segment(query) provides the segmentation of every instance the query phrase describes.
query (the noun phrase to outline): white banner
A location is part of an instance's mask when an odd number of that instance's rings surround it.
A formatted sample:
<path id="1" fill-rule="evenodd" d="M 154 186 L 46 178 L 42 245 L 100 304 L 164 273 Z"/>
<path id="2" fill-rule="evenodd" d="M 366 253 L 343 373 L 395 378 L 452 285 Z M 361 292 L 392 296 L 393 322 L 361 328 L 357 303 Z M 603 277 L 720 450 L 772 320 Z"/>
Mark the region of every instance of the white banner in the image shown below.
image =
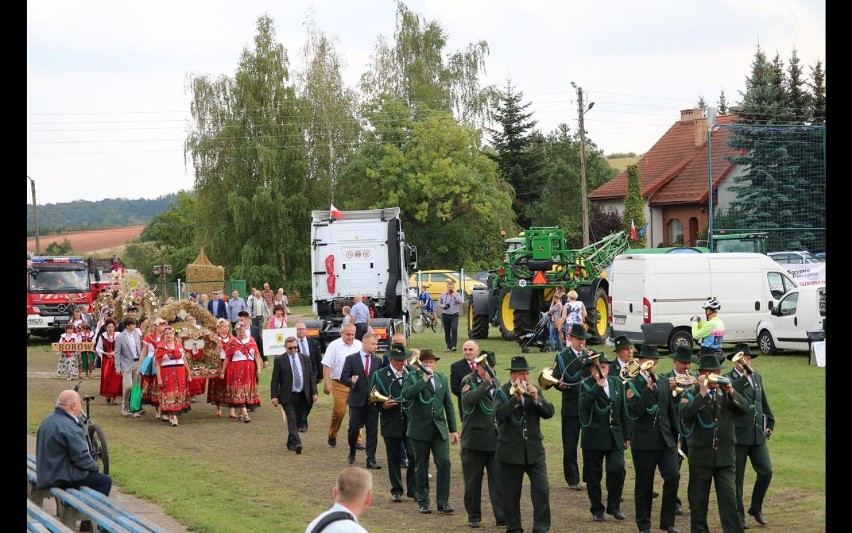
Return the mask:
<path id="1" fill-rule="evenodd" d="M 268 356 L 284 354 L 286 352 L 285 343 L 285 339 L 290 336 L 295 337 L 296 335 L 296 327 L 290 328 L 268 329 L 262 330 L 262 336 L 264 355 Z"/>
<path id="2" fill-rule="evenodd" d="M 826 279 L 825 270 L 826 262 L 819 263 L 797 264 L 782 264 L 781 266 L 786 269 L 794 280 L 799 286 L 818 285 L 826 285 Z"/>

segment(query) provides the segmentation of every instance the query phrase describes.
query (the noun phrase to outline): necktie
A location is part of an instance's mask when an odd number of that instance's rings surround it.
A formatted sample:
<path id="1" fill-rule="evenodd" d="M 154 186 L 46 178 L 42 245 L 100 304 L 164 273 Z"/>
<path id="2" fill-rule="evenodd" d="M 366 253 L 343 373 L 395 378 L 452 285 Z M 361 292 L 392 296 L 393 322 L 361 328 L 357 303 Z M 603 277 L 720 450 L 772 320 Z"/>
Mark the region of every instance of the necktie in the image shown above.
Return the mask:
<path id="1" fill-rule="evenodd" d="M 471 370 L 475 372 L 476 370 L 476 363 L 473 361 L 470 362 Z"/>
<path id="2" fill-rule="evenodd" d="M 297 362 L 297 358 L 294 354 L 291 358 L 291 364 L 293 371 L 293 387 L 296 392 L 301 391 L 302 387 L 302 379 L 300 371 L 301 370 L 298 366 Z"/>
<path id="3" fill-rule="evenodd" d="M 365 375 L 369 376 L 369 370 L 370 356 L 368 353 L 365 357 L 365 362 L 364 366 L 365 370 Z"/>
<path id="4" fill-rule="evenodd" d="M 302 339 L 300 342 L 300 349 L 301 353 L 308 355 L 309 355 L 309 352 L 307 346 L 306 339 Z"/>

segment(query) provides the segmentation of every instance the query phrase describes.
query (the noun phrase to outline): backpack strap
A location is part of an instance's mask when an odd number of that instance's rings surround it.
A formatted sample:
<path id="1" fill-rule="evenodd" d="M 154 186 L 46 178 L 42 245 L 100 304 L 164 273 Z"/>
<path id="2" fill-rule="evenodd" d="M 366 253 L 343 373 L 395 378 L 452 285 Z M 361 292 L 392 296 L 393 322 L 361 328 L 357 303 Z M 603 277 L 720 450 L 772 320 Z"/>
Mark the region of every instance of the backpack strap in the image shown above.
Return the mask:
<path id="1" fill-rule="evenodd" d="M 349 520 L 354 521 L 353 516 L 351 513 L 343 511 L 336 511 L 328 514 L 321 519 L 313 528 L 310 533 L 319 533 L 332 523 L 341 520 Z"/>

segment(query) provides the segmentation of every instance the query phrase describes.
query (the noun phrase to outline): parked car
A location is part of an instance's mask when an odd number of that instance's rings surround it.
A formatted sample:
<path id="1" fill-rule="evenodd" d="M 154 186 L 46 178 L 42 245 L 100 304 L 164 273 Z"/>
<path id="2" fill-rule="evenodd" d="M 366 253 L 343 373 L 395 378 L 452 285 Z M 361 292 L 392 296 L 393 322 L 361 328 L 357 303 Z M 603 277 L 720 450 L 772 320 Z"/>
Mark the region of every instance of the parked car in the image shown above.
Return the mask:
<path id="1" fill-rule="evenodd" d="M 462 288 L 461 281 L 458 272 L 447 270 L 427 270 L 412 274 L 409 280 L 410 287 L 418 287 L 418 274 L 421 285 L 426 287 L 428 293 L 435 300 L 446 290 L 446 286 L 449 281 L 455 282 L 455 289 L 461 292 Z M 479 286 L 485 287 L 485 283 L 476 280 L 466 275 L 463 288 L 466 298 L 470 296 L 474 287 Z"/>
<path id="2" fill-rule="evenodd" d="M 483 283 L 487 283 L 487 279 L 489 274 L 489 271 L 485 271 L 479 272 L 471 276 L 474 279 Z"/>
<path id="3" fill-rule="evenodd" d="M 826 261 L 826 252 L 817 252 L 819 253 L 815 253 L 814 255 L 819 261 L 824 262 Z"/>
<path id="4" fill-rule="evenodd" d="M 808 285 L 795 287 L 785 294 L 776 306 L 762 317 L 756 329 L 758 346 L 762 354 L 771 354 L 784 349 L 804 351 L 809 350 L 809 333 L 814 334 L 820 331 L 824 337 L 825 326 L 826 286 Z"/>
<path id="5" fill-rule="evenodd" d="M 820 259 L 816 257 L 813 253 L 806 251 L 779 251 L 766 254 L 779 264 L 798 264 L 815 263 L 820 262 Z"/>

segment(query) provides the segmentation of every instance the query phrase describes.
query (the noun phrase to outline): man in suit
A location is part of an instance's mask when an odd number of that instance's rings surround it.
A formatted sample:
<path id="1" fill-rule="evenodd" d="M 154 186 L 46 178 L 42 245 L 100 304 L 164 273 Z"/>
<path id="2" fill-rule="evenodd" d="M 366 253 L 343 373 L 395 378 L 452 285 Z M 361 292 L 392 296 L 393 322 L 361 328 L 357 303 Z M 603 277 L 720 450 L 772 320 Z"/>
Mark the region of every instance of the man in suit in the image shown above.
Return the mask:
<path id="1" fill-rule="evenodd" d="M 482 517 L 481 504 L 483 475 L 487 469 L 489 497 L 497 526 L 505 526 L 503 506 L 503 493 L 496 456 L 497 432 L 494 421 L 493 412 L 494 396 L 499 386 L 498 381 L 495 376 L 496 356 L 493 352 L 482 351 L 486 356 L 487 365 L 477 365 L 476 372 L 469 373 L 462 381 L 460 407 L 462 419 L 461 448 L 461 459 L 464 482 L 464 502 L 470 528 L 479 528 Z"/>
<path id="2" fill-rule="evenodd" d="M 316 378 L 310 361 L 307 355 L 299 353 L 296 337 L 286 337 L 285 342 L 286 354 L 275 358 L 270 386 L 271 392 L 271 399 L 273 406 L 281 405 L 286 416 L 288 435 L 286 447 L 299 455 L 302 451 L 302 445 L 298 429 L 302 422 L 307 406 L 317 401 Z"/>
<path id="3" fill-rule="evenodd" d="M 750 460 L 756 475 L 748 514 L 753 516 L 759 524 L 766 525 L 768 522 L 762 513 L 762 505 L 772 477 L 772 470 L 767 441 L 773 433 L 775 420 L 767 399 L 761 375 L 753 371 L 752 360 L 760 355 L 757 351 L 753 356 L 747 344 L 737 344 L 726 358 L 732 361 L 735 355 L 742 353 L 742 358 L 734 363 L 734 369 L 726 375 L 732 382 L 734 389 L 741 394 L 747 403 L 748 414 L 735 417 L 736 450 L 736 478 L 737 506 L 740 519 L 746 529 L 743 498 L 746 461 Z"/>
<path id="4" fill-rule="evenodd" d="M 369 470 L 382 468 L 376 463 L 376 453 L 378 433 L 378 412 L 370 408 L 369 403 L 370 386 L 373 374 L 378 371 L 381 365 L 381 359 L 374 355 L 378 344 L 377 338 L 375 334 L 368 332 L 362 337 L 360 350 L 346 357 L 341 374 L 340 381 L 350 389 L 347 401 L 349 409 L 349 418 L 348 441 L 349 447 L 348 464 L 355 464 L 356 447 L 360 429 L 364 426 L 366 433 L 366 466 Z"/>
<path id="5" fill-rule="evenodd" d="M 699 358 L 698 393 L 685 393 L 680 410 L 681 424 L 689 445 L 689 469 L 688 498 L 690 510 L 690 531 L 697 533 L 709 531 L 707 520 L 711 483 L 715 483 L 717 502 L 722 529 L 726 533 L 743 533 L 743 523 L 737 511 L 736 484 L 735 417 L 748 414 L 748 404 L 741 394 L 735 390 L 728 379 L 719 380 L 721 366 L 715 355 L 707 354 Z"/>
<path id="6" fill-rule="evenodd" d="M 556 355 L 554 366 L 554 376 L 560 379 L 559 384 L 555 386 L 562 392 L 561 425 L 563 448 L 563 475 L 570 489 L 578 491 L 582 490 L 578 462 L 578 445 L 580 437 L 580 426 L 578 398 L 579 394 L 579 382 L 589 374 L 581 362 L 589 353 L 585 348 L 587 340 L 591 335 L 587 333 L 582 324 L 573 324 L 570 333 L 570 343 L 567 349 Z"/>
<path id="7" fill-rule="evenodd" d="M 213 296 L 207 305 L 207 309 L 216 319 L 223 318 L 228 319 L 228 308 L 226 303 L 223 298 L 223 292 L 218 290 L 213 290 Z"/>
<path id="8" fill-rule="evenodd" d="M 122 403 L 122 416 L 130 416 L 129 400 L 133 384 L 139 375 L 139 359 L 141 352 L 141 341 L 139 333 L 136 329 L 137 320 L 131 316 L 126 316 L 122 321 L 123 331 L 116 336 L 114 357 L 116 373 L 122 377 L 123 398 Z"/>
<path id="9" fill-rule="evenodd" d="M 450 370 L 450 384 L 451 390 L 456 397 L 459 410 L 459 417 L 462 418 L 462 405 L 461 398 L 462 380 L 467 376 L 476 371 L 476 366 L 475 359 L 481 353 L 478 344 L 473 340 L 468 340 L 463 345 L 463 358 L 451 365 Z"/>
<path id="10" fill-rule="evenodd" d="M 401 502 L 404 489 L 401 472 L 402 454 L 409 455 L 412 463 L 414 459 L 411 446 L 405 446 L 408 418 L 402 407 L 402 390 L 404 378 L 408 373 L 406 362 L 410 355 L 402 343 L 393 343 L 388 351 L 389 365 L 381 368 L 373 374 L 370 390 L 375 387 L 379 393 L 388 398 L 385 402 L 370 403 L 374 410 L 380 413 L 381 432 L 385 445 L 392 501 L 396 503 Z M 406 470 L 405 490 L 408 496 L 414 498 L 416 487 L 414 468 Z"/>
<path id="11" fill-rule="evenodd" d="M 505 384 L 494 394 L 494 414 L 497 425 L 497 442 L 495 454 L 497 459 L 503 493 L 503 509 L 508 533 L 522 532 L 520 500 L 524 474 L 528 475 L 533 511 L 533 532 L 546 532 L 550 530 L 551 518 L 549 499 L 549 485 L 546 464 L 546 458 L 540 426 L 541 419 L 551 419 L 555 413 L 555 408 L 543 395 L 541 389 L 529 381 L 531 368 L 524 356 L 516 356 L 511 359 L 510 382 Z"/>
<path id="12" fill-rule="evenodd" d="M 583 461 L 583 478 L 586 482 L 590 508 L 594 521 L 601 522 L 605 521 L 604 511 L 618 520 L 626 519 L 620 508 L 625 476 L 624 450 L 626 445 L 622 422 L 625 405 L 624 387 L 620 377 L 609 376 L 609 363 L 604 353 L 587 355 L 583 363 L 590 373 L 579 385 L 579 414 L 582 427 L 581 442 Z M 602 501 L 601 483 L 604 471 L 605 461 L 607 497 L 605 507 Z"/>
<path id="13" fill-rule="evenodd" d="M 660 380 L 656 375 L 656 365 L 660 356 L 656 346 L 644 344 L 639 352 L 638 363 L 642 365 L 650 361 L 652 366 L 640 372 L 627 382 L 625 393 L 627 404 L 627 415 L 632 421 L 631 446 L 635 477 L 634 491 L 636 523 L 641 533 L 651 533 L 652 496 L 655 473 L 658 467 L 663 480 L 663 485 L 660 520 L 660 528 L 670 533 L 681 533 L 674 526 L 677 491 L 680 478 L 676 448 L 676 416 L 672 397 L 666 380 Z"/>
<path id="14" fill-rule="evenodd" d="M 300 353 L 309 357 L 316 378 L 317 384 L 322 381 L 322 356 L 319 345 L 316 340 L 308 338 L 306 324 L 300 321 L 296 325 L 296 335 L 298 347 Z M 298 430 L 303 433 L 307 431 L 308 427 L 308 417 L 312 407 L 312 403 L 306 406 L 306 413 L 302 424 Z"/>
<path id="15" fill-rule="evenodd" d="M 409 373 L 404 380 L 403 399 L 408 409 L 408 435 L 413 447 L 415 464 L 416 496 L 422 515 L 431 513 L 428 474 L 430 454 L 434 454 L 434 463 L 437 469 L 436 490 L 436 502 L 438 511 L 444 514 L 451 514 L 455 510 L 448 504 L 450 484 L 450 464 L 449 445 L 459 443 L 455 414 L 446 377 L 435 370 L 436 363 L 439 359 L 431 349 L 423 349 L 418 356 L 422 366 L 419 370 Z"/>

